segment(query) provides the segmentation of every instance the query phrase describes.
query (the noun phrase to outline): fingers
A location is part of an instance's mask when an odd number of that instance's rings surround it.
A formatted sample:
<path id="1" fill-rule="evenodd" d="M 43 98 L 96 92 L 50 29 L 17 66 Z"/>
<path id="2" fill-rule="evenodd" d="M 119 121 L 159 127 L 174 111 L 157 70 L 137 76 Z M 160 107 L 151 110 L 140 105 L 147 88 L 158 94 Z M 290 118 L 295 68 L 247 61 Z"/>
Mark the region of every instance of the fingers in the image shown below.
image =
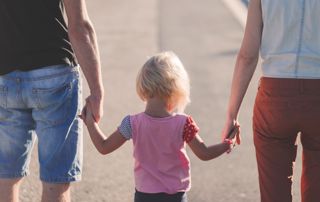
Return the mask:
<path id="1" fill-rule="evenodd" d="M 237 121 L 233 121 L 233 123 L 229 124 L 227 130 L 228 128 L 229 133 L 227 133 L 225 140 L 233 141 L 232 142 L 232 146 L 230 148 L 227 153 L 230 153 L 232 148 L 233 148 L 237 145 L 236 144 L 240 145 L 241 141 L 240 130 L 240 125 Z"/>
<path id="2" fill-rule="evenodd" d="M 232 139 L 238 134 L 240 130 L 240 126 L 239 125 L 235 125 L 232 129 L 227 136 L 228 139 Z"/>
<path id="3" fill-rule="evenodd" d="M 87 119 L 86 118 L 87 112 L 87 105 L 85 105 L 82 110 L 80 115 L 78 116 L 83 120 Z"/>
<path id="4" fill-rule="evenodd" d="M 91 110 L 92 115 L 95 121 L 95 122 L 99 122 L 101 118 L 103 113 L 102 106 L 102 100 L 100 99 L 95 98 L 94 96 L 90 95 L 86 100 L 87 105 L 89 105 Z"/>
<path id="5" fill-rule="evenodd" d="M 236 136 L 236 142 L 239 146 L 241 144 L 241 140 L 240 129 Z"/>
<path id="6" fill-rule="evenodd" d="M 97 110 L 98 106 L 95 106 L 94 103 L 93 103 L 89 101 L 88 104 L 90 107 L 91 116 L 92 116 L 95 121 L 95 122 L 99 122 L 100 121 L 100 117 L 99 110 L 98 108 Z"/>

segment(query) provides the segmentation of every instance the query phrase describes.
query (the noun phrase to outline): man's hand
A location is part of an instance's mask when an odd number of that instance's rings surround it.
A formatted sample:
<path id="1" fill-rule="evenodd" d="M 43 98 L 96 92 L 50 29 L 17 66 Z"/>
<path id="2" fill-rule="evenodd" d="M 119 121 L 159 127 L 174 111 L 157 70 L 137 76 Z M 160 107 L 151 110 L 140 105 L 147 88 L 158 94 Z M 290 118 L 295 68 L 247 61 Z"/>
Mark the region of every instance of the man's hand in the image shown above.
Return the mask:
<path id="1" fill-rule="evenodd" d="M 91 95 L 86 98 L 86 105 L 91 109 L 92 115 L 95 121 L 98 123 L 101 119 L 103 115 L 103 96 L 96 96 L 91 94 Z"/>

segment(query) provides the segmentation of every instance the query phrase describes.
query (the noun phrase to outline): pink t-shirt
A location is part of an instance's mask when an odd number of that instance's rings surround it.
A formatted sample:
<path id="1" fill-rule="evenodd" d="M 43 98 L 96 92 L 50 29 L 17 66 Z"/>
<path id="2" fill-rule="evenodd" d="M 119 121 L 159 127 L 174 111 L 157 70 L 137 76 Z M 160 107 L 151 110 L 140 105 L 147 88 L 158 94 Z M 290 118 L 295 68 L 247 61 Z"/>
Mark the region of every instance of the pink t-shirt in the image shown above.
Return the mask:
<path id="1" fill-rule="evenodd" d="M 192 119 L 186 115 L 177 114 L 169 117 L 161 118 L 155 118 L 143 113 L 130 116 L 130 122 L 134 147 L 134 151 L 133 155 L 135 160 L 134 171 L 136 189 L 141 192 L 148 193 L 158 193 L 162 192 L 169 193 L 184 192 L 189 190 L 191 186 L 190 163 L 185 148 L 186 144 L 184 140 L 192 139 L 186 135 L 183 139 L 183 133 L 188 131 L 185 126 L 190 123 L 196 131 L 193 132 L 197 133 L 198 129 Z"/>

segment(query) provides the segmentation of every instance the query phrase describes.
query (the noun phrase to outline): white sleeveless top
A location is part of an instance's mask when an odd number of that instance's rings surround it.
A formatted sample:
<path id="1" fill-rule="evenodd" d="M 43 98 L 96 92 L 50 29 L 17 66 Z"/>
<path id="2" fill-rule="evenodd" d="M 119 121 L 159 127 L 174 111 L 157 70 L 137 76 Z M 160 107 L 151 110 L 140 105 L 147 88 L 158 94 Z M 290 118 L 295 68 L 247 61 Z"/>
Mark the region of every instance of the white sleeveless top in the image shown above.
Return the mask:
<path id="1" fill-rule="evenodd" d="M 263 76 L 277 78 L 295 78 L 320 79 L 320 0 L 261 0 L 263 24 L 263 29 L 260 54 L 263 60 L 262 67 Z"/>

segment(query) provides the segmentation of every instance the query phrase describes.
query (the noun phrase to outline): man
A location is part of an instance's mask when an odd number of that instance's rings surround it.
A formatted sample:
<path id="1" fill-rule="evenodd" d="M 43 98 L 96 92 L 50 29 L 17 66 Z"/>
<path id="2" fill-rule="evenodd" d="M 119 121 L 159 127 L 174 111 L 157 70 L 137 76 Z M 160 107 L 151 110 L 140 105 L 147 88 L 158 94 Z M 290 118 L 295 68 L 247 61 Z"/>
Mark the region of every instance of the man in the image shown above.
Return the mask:
<path id="1" fill-rule="evenodd" d="M 90 90 L 90 95 L 87 99 L 89 104 L 93 105 L 95 121 L 99 121 L 102 115 L 102 106 L 104 94 L 102 83 L 98 48 L 95 33 L 92 25 L 88 16 L 84 0 L 33 0 L 23 1 L 17 0 L 0 0 L 0 7 L 0 202 L 18 201 L 19 195 L 19 187 L 23 177 L 27 175 L 31 151 L 35 140 L 34 130 L 39 141 L 38 145 L 40 169 L 40 178 L 43 183 L 42 201 L 70 201 L 70 182 L 81 180 L 82 152 L 82 128 L 78 116 L 81 110 L 81 84 L 79 80 L 79 71 L 76 65 L 79 63 L 88 83 Z M 66 11 L 68 23 L 66 23 L 63 16 L 64 10 Z"/>

